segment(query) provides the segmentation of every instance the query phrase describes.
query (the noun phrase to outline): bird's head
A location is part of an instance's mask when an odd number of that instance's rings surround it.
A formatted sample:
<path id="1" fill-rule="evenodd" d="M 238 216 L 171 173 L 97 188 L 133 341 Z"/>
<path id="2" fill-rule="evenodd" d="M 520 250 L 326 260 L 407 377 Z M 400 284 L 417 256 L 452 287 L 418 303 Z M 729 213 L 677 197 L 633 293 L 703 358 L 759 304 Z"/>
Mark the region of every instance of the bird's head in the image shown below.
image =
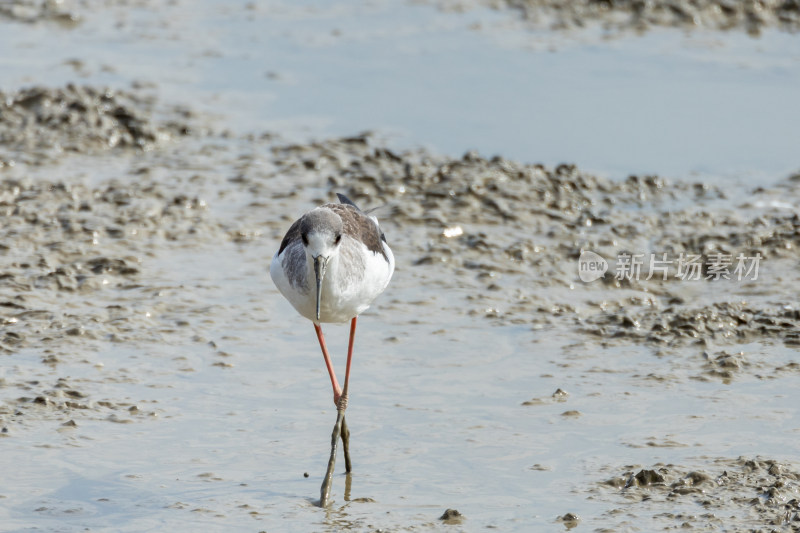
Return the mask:
<path id="1" fill-rule="evenodd" d="M 308 260 L 313 263 L 316 281 L 316 316 L 318 322 L 320 318 L 321 286 L 330 260 L 338 254 L 340 245 L 342 239 L 343 225 L 341 218 L 334 212 L 323 207 L 312 210 L 303 217 L 300 227 L 301 240 Z"/>

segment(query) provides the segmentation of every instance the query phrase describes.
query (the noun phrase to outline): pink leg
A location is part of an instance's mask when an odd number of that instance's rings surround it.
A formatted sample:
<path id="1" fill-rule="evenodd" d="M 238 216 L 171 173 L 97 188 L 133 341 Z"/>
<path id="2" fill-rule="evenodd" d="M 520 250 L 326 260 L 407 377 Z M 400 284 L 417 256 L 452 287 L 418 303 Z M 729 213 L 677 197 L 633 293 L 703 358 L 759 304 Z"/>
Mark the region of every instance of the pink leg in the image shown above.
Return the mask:
<path id="1" fill-rule="evenodd" d="M 342 390 L 335 375 L 335 374 L 331 359 L 326 346 L 323 333 L 319 324 L 314 323 L 314 325 L 320 345 L 330 377 L 334 394 L 334 403 L 338 405 L 339 400 L 342 395 Z M 347 369 L 349 375 L 349 356 L 348 359 L 348 365 Z M 345 391 L 346 389 L 347 381 L 345 381 Z"/>
<path id="2" fill-rule="evenodd" d="M 336 407 L 343 411 L 347 408 L 350 372 L 353 350 L 356 326 L 357 322 L 357 317 L 354 317 L 351 321 L 351 325 L 348 350 L 344 387 Z"/>

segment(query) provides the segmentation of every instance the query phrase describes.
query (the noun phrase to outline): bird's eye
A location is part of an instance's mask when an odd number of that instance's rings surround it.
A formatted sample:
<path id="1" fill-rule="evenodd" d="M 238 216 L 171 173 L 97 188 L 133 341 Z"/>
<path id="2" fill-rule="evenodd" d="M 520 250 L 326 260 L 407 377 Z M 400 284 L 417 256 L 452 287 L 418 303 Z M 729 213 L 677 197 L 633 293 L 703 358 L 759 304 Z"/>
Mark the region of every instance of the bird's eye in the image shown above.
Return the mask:
<path id="1" fill-rule="evenodd" d="M 308 243 L 308 238 L 307 234 L 303 233 L 301 236 L 302 242 L 304 246 L 307 246 L 309 242 Z"/>
<path id="2" fill-rule="evenodd" d="M 337 246 L 340 243 L 342 236 L 341 234 L 336 235 L 336 236 L 334 241 Z"/>

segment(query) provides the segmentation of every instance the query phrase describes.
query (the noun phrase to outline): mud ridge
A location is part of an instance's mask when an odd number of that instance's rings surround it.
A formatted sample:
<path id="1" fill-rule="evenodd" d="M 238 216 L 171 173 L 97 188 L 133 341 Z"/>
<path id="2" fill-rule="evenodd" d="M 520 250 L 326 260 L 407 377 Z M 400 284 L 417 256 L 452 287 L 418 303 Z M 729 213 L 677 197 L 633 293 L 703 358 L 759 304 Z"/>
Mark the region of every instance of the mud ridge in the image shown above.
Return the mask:
<path id="1" fill-rule="evenodd" d="M 697 469 L 685 466 L 657 464 L 649 468 L 639 468 L 628 470 L 601 483 L 601 495 L 610 487 L 618 491 L 612 499 L 621 507 L 609 513 L 609 519 L 619 527 L 632 525 L 611 517 L 624 515 L 618 511 L 635 512 L 640 518 L 646 514 L 653 530 L 670 530 L 674 528 L 709 530 L 720 528 L 733 531 L 753 531 L 766 526 L 781 527 L 788 531 L 800 531 L 800 502 L 797 498 L 800 477 L 796 465 L 774 459 L 740 457 L 736 459 L 719 458 L 707 460 L 708 465 Z M 727 529 L 735 523 L 734 529 Z"/>
<path id="2" fill-rule="evenodd" d="M 62 88 L 30 87 L 9 93 L 0 91 L 0 168 L 20 161 L 31 164 L 40 164 L 57 159 L 65 153 L 95 153 L 113 149 L 130 149 L 149 150 L 175 137 L 187 135 L 190 130 L 188 111 L 174 108 L 170 119 L 159 121 L 153 118 L 156 100 L 141 93 L 98 87 L 69 84 Z"/>

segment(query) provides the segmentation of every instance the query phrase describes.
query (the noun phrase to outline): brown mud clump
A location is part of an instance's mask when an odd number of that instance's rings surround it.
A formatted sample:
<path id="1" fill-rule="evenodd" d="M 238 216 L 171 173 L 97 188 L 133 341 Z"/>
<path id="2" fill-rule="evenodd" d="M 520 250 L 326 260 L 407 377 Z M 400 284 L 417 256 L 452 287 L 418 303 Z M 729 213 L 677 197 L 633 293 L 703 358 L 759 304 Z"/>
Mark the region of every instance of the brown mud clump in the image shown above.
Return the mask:
<path id="1" fill-rule="evenodd" d="M 581 519 L 578 514 L 572 513 L 567 513 L 559 517 L 558 517 L 556 521 L 561 523 L 568 529 L 572 529 L 576 527 L 580 524 Z"/>
<path id="2" fill-rule="evenodd" d="M 26 163 L 41 163 L 56 159 L 63 153 L 96 153 L 115 148 L 134 148 L 148 150 L 173 137 L 185 135 L 189 132 L 187 112 L 173 111 L 177 116 L 163 123 L 156 123 L 153 118 L 155 102 L 151 98 L 126 91 L 69 84 L 62 88 L 30 87 L 11 93 L 0 92 L 0 167 L 16 159 Z"/>
<path id="3" fill-rule="evenodd" d="M 672 465 L 657 465 L 651 469 L 625 472 L 599 484 L 602 499 L 609 498 L 623 505 L 607 516 L 624 516 L 631 512 L 643 520 L 649 516 L 653 520 L 650 527 L 654 530 L 681 528 L 715 529 L 734 522 L 740 527 L 786 526 L 788 531 L 797 531 L 800 524 L 800 505 L 796 496 L 800 487 L 800 473 L 776 460 L 758 458 L 752 459 L 745 458 L 731 459 L 709 459 L 709 464 L 701 469 Z M 628 523 L 609 523 L 610 529 L 624 528 Z M 609 487 L 617 492 L 608 494 Z"/>
<path id="4" fill-rule="evenodd" d="M 800 27 L 800 4 L 794 0 L 762 1 L 755 0 L 741 1 L 709 0 L 571 0 L 566 2 L 557 0 L 502 0 L 492 3 L 517 12 L 525 20 L 536 26 L 543 26 L 555 29 L 574 29 L 597 23 L 602 24 L 605 29 L 612 31 L 632 30 L 644 31 L 654 27 L 673 27 L 685 29 L 705 28 L 715 30 L 743 30 L 754 36 L 766 28 L 773 27 L 788 31 L 797 31 Z"/>
<path id="5" fill-rule="evenodd" d="M 79 14 L 67 8 L 69 7 L 62 1 L 52 0 L 4 0 L 0 5 L 0 20 L 5 19 L 13 21 L 31 24 L 41 22 L 55 22 L 62 25 L 70 27 L 76 25 L 80 20 Z"/>
<path id="6" fill-rule="evenodd" d="M 448 508 L 438 519 L 447 524 L 451 524 L 455 525 L 463 523 L 464 517 L 458 510 Z"/>
<path id="7" fill-rule="evenodd" d="M 675 346 L 686 344 L 718 344 L 741 343 L 761 339 L 782 340 L 786 345 L 797 346 L 800 342 L 800 311 L 783 306 L 765 307 L 752 306 L 744 302 L 721 302 L 703 307 L 691 307 L 683 305 L 671 305 L 662 309 L 642 309 L 637 311 L 634 320 L 615 309 L 587 318 L 584 331 L 602 338 L 617 339 L 629 339 L 634 341 Z"/>
<path id="8" fill-rule="evenodd" d="M 649 486 L 663 484 L 665 480 L 664 476 L 656 470 L 645 470 L 643 469 L 635 474 L 631 474 L 625 486 L 627 488 L 634 486 L 640 487 L 645 486 Z"/>

